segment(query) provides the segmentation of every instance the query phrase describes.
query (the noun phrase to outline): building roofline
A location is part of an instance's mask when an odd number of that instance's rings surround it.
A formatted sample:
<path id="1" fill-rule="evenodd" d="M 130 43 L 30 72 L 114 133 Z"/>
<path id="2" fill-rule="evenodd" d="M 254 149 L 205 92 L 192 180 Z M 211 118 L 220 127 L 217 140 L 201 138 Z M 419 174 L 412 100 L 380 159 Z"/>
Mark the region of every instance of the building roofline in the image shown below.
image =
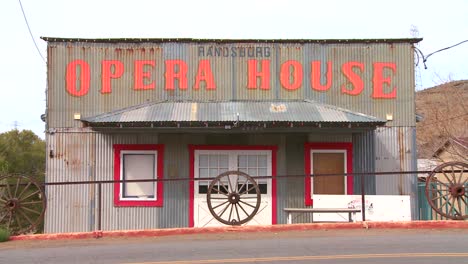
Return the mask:
<path id="1" fill-rule="evenodd" d="M 80 38 L 68 38 L 46 37 L 41 37 L 44 41 L 51 42 L 73 42 L 96 43 L 167 43 L 171 42 L 182 43 L 218 43 L 216 44 L 225 43 L 305 43 L 328 44 L 335 44 L 360 43 L 364 44 L 381 43 L 409 43 L 414 44 L 424 40 L 421 38 L 400 38 L 378 39 L 207 39 L 185 38 L 100 38 L 96 39 Z"/>

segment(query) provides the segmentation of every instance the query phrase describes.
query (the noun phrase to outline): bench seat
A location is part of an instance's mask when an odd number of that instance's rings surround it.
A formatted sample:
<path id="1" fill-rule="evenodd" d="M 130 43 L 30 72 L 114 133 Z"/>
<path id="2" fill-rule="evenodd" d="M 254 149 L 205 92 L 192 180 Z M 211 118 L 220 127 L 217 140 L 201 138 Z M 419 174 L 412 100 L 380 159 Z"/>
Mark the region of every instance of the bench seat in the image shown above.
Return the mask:
<path id="1" fill-rule="evenodd" d="M 357 213 L 362 211 L 360 209 L 348 208 L 285 208 L 283 209 L 287 214 L 287 223 L 290 224 L 292 223 L 292 214 L 295 213 L 311 213 L 312 217 L 312 223 L 313 221 L 313 214 L 316 213 L 348 213 L 349 218 L 349 222 L 351 222 L 355 221 L 356 212 Z"/>

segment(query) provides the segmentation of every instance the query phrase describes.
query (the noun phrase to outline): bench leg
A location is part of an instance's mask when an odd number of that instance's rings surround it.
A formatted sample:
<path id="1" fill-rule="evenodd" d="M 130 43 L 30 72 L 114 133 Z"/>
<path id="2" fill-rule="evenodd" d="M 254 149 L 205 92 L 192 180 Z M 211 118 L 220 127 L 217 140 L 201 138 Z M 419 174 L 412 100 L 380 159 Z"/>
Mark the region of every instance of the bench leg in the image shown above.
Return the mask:
<path id="1" fill-rule="evenodd" d="M 288 224 L 292 224 L 292 213 L 290 212 L 288 213 L 287 222 Z"/>
<path id="2" fill-rule="evenodd" d="M 349 214 L 349 222 L 353 222 L 352 213 L 352 212 L 347 213 Z"/>

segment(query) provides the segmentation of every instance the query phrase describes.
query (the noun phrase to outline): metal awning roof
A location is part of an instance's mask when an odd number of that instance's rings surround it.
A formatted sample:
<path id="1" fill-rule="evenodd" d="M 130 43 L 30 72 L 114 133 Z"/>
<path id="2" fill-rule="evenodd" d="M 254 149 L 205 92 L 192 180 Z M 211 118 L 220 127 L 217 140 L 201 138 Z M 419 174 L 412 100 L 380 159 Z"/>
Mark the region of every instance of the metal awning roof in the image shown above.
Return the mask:
<path id="1" fill-rule="evenodd" d="M 145 123 L 156 123 L 160 124 L 167 123 L 203 122 L 206 123 L 215 122 L 219 123 L 242 122 L 252 123 L 253 122 L 264 122 L 293 123 L 297 122 L 306 123 L 360 123 L 375 126 L 385 124 L 386 121 L 375 117 L 352 111 L 334 106 L 307 100 L 300 101 L 237 101 L 215 102 L 200 102 L 184 101 L 180 102 L 168 101 L 147 103 L 91 117 L 82 118 L 82 121 L 87 123 L 92 126 L 104 126 L 112 124 Z"/>

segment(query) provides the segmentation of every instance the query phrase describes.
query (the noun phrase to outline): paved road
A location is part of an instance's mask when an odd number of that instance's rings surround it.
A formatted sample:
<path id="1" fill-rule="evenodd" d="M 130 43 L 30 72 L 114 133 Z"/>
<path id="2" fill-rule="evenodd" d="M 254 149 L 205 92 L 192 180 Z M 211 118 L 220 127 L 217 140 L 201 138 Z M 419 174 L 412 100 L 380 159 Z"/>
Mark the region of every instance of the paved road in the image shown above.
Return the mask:
<path id="1" fill-rule="evenodd" d="M 153 238 L 131 238 L 61 241 L 14 241 L 0 244 L 0 263 L 125 263 L 140 264 L 219 263 L 407 263 L 468 263 L 468 230 L 335 230 L 325 231 L 314 231 L 270 233 L 235 233 L 177 236 Z"/>

